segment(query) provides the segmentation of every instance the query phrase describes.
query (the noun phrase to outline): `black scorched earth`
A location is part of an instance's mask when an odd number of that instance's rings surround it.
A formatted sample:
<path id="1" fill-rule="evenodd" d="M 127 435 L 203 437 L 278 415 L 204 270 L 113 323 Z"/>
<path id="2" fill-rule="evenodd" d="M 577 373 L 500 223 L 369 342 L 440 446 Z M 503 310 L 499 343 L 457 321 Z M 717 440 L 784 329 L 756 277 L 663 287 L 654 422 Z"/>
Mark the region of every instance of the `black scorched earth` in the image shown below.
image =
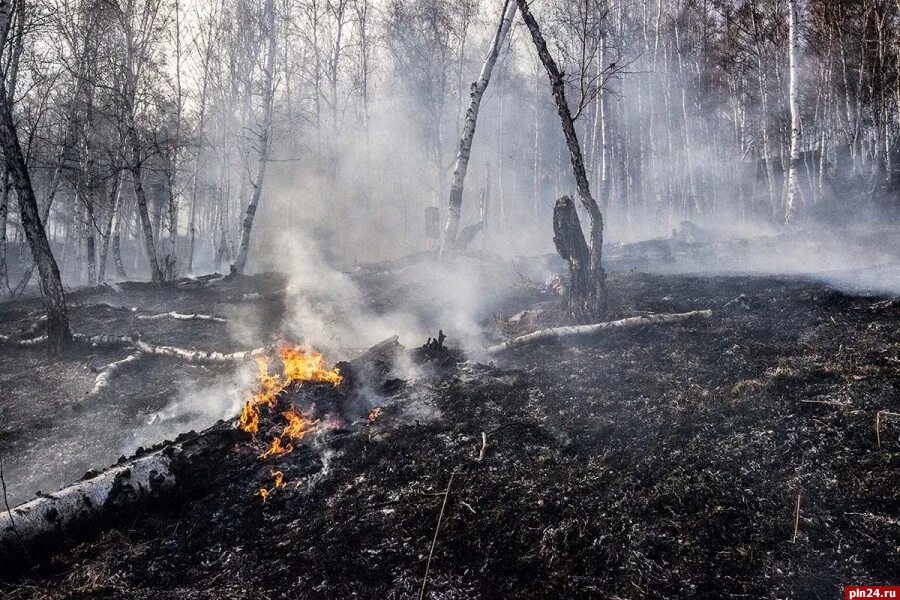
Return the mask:
<path id="1" fill-rule="evenodd" d="M 711 309 L 711 318 L 609 331 L 590 340 L 529 346 L 488 358 L 455 353 L 453 338 L 418 349 L 423 340 L 403 340 L 409 347 L 342 365 L 347 382 L 295 381 L 278 390 L 273 405 L 259 406 L 259 432 L 250 436 L 232 420 L 176 440 L 192 450 L 181 457 L 175 489 L 129 509 L 113 510 L 76 539 L 22 548 L 0 590 L 7 598 L 411 598 L 477 598 L 837 598 L 844 583 L 891 583 L 900 571 L 900 343 L 900 302 L 882 297 L 843 293 L 811 280 L 750 276 L 649 275 L 623 271 L 612 275 L 617 317 Z M 83 364 L 106 364 L 129 354 L 68 356 L 55 367 L 37 350 L 0 348 L 4 394 L 2 451 L 12 505 L 29 498 L 34 487 L 74 481 L 119 432 L 143 426 L 186 380 L 214 382 L 224 367 L 187 364 L 163 355 L 144 359 L 141 384 L 133 373 L 118 376 L 116 393 L 80 406 L 95 379 Z M 234 303 L 255 302 L 261 332 L 277 321 L 285 303 L 276 277 L 255 277 L 184 287 L 171 297 L 139 284 L 82 295 L 73 311 L 76 328 L 129 333 L 137 326 L 135 314 L 108 305 L 225 315 Z M 220 322 L 156 320 L 145 337 L 174 345 L 223 346 Z M 303 436 L 282 438 L 293 450 L 265 455 L 293 406 L 308 420 Z M 506 317 L 543 299 L 545 290 L 518 284 L 496 310 Z M 3 306 L 4 334 L 24 326 L 35 307 L 26 303 Z M 536 311 L 500 325 L 508 329 L 546 325 Z M 399 291 L 371 290 L 374 305 Z M 8 359 L 32 351 L 28 365 Z M 280 374 L 280 362 L 272 355 L 270 369 Z"/>

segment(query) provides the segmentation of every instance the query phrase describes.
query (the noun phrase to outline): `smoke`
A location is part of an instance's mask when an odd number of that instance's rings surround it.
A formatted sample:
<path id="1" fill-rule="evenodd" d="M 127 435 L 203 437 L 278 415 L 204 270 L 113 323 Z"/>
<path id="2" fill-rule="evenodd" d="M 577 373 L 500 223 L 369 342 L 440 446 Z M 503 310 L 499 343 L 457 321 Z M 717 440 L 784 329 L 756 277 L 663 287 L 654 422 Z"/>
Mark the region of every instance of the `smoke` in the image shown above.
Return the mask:
<path id="1" fill-rule="evenodd" d="M 432 255 L 422 255 L 407 264 L 398 263 L 388 272 L 358 268 L 345 273 L 329 262 L 322 248 L 324 242 L 305 237 L 303 231 L 288 230 L 277 233 L 272 240 L 279 252 L 265 252 L 257 268 L 284 272 L 288 278 L 288 298 L 284 326 L 285 333 L 317 348 L 326 349 L 340 359 L 393 335 L 398 335 L 401 342 L 409 347 L 423 344 L 428 337 L 436 337 L 440 328 L 456 344 L 474 353 L 483 347 L 482 336 L 485 321 L 497 309 L 502 288 L 511 284 L 517 276 L 510 265 L 461 256 L 452 261 L 439 261 Z"/>
<path id="2" fill-rule="evenodd" d="M 130 456 L 139 446 L 148 447 L 167 439 L 174 439 L 180 434 L 193 430 L 201 431 L 219 420 L 228 420 L 238 414 L 249 390 L 254 388 L 256 367 L 248 364 L 229 373 L 223 373 L 218 379 L 218 383 L 211 383 L 206 377 L 202 383 L 185 379 L 178 385 L 179 395 L 174 400 L 150 417 L 146 423 L 133 431 L 131 437 L 123 440 L 120 452 Z"/>

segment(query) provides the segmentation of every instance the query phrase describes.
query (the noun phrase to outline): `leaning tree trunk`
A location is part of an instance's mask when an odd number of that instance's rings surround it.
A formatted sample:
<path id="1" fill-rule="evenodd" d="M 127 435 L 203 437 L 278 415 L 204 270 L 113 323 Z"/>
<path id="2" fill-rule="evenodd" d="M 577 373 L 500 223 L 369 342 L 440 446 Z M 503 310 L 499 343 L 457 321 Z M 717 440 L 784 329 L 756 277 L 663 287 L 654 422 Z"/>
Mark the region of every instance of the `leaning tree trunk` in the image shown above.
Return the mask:
<path id="1" fill-rule="evenodd" d="M 481 100 L 488 86 L 493 68 L 499 55 L 500 49 L 509 31 L 517 9 L 516 0 L 506 0 L 503 15 L 482 68 L 478 79 L 472 86 L 470 97 L 470 105 L 467 111 L 462 135 L 459 144 L 453 179 L 451 183 L 447 222 L 440 250 L 441 257 L 451 253 L 456 240 L 460 220 L 463 191 Z"/>
<path id="2" fill-rule="evenodd" d="M 58 352 L 71 343 L 72 337 L 68 319 L 65 295 L 61 280 L 60 273 L 39 215 L 37 203 L 23 153 L 18 138 L 12 111 L 11 99 L 8 95 L 5 83 L 0 77 L 0 143 L 2 147 L 7 169 L 16 189 L 22 225 L 40 275 L 40 285 L 47 313 L 47 323 L 48 345 L 51 350 Z M 10 19 L 10 6 L 8 0 L 0 0 L 0 32 L 8 31 Z"/>
<path id="3" fill-rule="evenodd" d="M 132 130 L 130 134 L 131 140 L 131 154 L 132 158 L 130 168 L 132 182 L 142 229 L 145 250 L 151 272 L 151 279 L 153 283 L 162 283 L 164 279 L 157 257 L 155 243 L 146 194 L 143 187 L 140 145 L 136 131 Z"/>
<path id="4" fill-rule="evenodd" d="M 790 160 L 785 205 L 785 222 L 789 224 L 794 221 L 800 199 L 799 181 L 800 145 L 801 130 L 800 129 L 798 63 L 797 49 L 798 33 L 797 0 L 789 0 L 789 102 L 791 118 L 790 151 Z"/>
<path id="5" fill-rule="evenodd" d="M 265 79 L 264 120 L 261 135 L 256 177 L 253 186 L 253 192 L 242 223 L 240 245 L 235 261 L 231 267 L 231 275 L 243 275 L 246 265 L 249 249 L 251 230 L 260 199 L 267 163 L 273 125 L 274 79 L 276 52 L 276 40 L 274 0 L 266 0 L 266 11 L 268 35 L 268 50 Z"/>
<path id="6" fill-rule="evenodd" d="M 110 243 L 112 239 L 114 230 L 114 225 L 117 224 L 119 209 L 121 202 L 122 170 L 120 158 L 117 156 L 113 164 L 113 178 L 110 184 L 110 192 L 108 202 L 109 208 L 106 217 L 106 221 L 101 234 L 101 245 L 99 253 L 98 270 L 97 283 L 102 284 L 105 280 Z"/>
<path id="7" fill-rule="evenodd" d="M 571 113 L 565 97 L 565 85 L 562 75 L 548 49 L 538 24 L 531 13 L 527 0 L 517 0 L 519 8 L 551 83 L 553 96 L 557 106 L 570 157 L 580 199 L 591 218 L 591 229 L 589 253 L 589 262 L 590 284 L 584 291 L 584 296 L 574 302 L 584 308 L 575 318 L 582 319 L 604 316 L 607 310 L 606 276 L 602 266 L 603 218 L 599 206 L 591 194 L 579 142 Z"/>

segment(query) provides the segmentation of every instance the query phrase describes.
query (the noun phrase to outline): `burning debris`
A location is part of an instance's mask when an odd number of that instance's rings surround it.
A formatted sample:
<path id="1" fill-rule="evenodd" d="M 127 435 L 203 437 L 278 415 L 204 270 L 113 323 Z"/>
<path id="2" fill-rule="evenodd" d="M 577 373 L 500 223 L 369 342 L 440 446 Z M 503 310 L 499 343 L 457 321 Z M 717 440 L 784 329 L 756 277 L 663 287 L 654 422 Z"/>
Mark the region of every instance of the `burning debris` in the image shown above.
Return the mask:
<path id="1" fill-rule="evenodd" d="M 326 369 L 324 356 L 320 353 L 293 345 L 282 345 L 277 352 L 282 365 L 282 373 L 278 375 L 269 374 L 269 362 L 267 357 L 256 357 L 258 391 L 246 401 L 239 419 L 239 428 L 255 437 L 260 429 L 261 410 L 270 416 L 277 412 L 285 421 L 280 433 L 273 437 L 268 449 L 259 458 L 268 458 L 293 452 L 295 442 L 300 442 L 305 435 L 319 428 L 320 421 L 312 417 L 312 408 L 302 411 L 292 405 L 279 408 L 279 395 L 291 386 L 307 382 L 318 383 L 326 383 L 336 387 L 344 380 L 338 368 Z"/>
<path id="2" fill-rule="evenodd" d="M 205 462 L 223 460 L 239 441 L 260 446 L 260 439 L 267 439 L 258 450 L 257 460 L 264 461 L 292 454 L 311 434 L 320 434 L 344 425 L 350 419 L 365 416 L 368 423 L 374 423 L 381 408 L 360 412 L 358 395 L 383 386 L 383 376 L 393 371 L 403 352 L 403 348 L 393 336 L 339 367 L 327 368 L 324 354 L 293 344 L 283 344 L 271 355 L 254 355 L 257 371 L 255 389 L 234 422 L 222 422 L 199 434 L 191 433 L 150 450 L 140 449 L 133 459 L 122 458 L 116 466 L 99 473 L 89 473 L 83 480 L 52 495 L 43 495 L 0 515 L 0 559 L 7 558 L 3 571 L 12 571 L 55 554 L 64 544 L 85 534 L 115 523 L 153 500 L 164 501 L 174 495 L 190 498 L 210 489 L 216 482 L 198 474 Z M 286 487 L 287 479 L 284 470 L 269 466 L 270 485 L 260 486 L 255 493 L 265 504 L 273 492 Z M 299 488 L 303 481 L 298 479 L 293 488 Z M 271 372 L 280 365 L 280 373 Z M 323 468 L 328 459 L 322 457 Z"/>

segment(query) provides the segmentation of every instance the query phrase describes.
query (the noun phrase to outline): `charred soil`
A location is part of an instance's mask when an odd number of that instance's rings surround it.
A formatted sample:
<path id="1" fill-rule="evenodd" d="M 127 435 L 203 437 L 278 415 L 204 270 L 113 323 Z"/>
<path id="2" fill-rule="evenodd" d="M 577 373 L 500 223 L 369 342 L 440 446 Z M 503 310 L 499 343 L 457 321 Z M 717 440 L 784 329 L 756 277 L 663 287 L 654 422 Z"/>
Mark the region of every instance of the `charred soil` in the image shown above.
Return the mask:
<path id="1" fill-rule="evenodd" d="M 900 418 L 882 417 L 879 449 L 875 426 L 879 411 L 900 412 L 900 303 L 879 297 L 845 294 L 804 279 L 616 273 L 610 281 L 619 315 L 713 309 L 710 320 L 611 331 L 571 345 L 543 345 L 513 350 L 489 365 L 466 361 L 387 389 L 375 401 L 384 407 L 374 418 L 351 418 L 307 439 L 289 454 L 260 460 L 266 440 L 243 443 L 194 474 L 211 482 L 205 495 L 157 507 L 110 529 L 1 586 L 8 597 L 185 598 L 411 598 L 419 594 L 441 506 L 446 501 L 426 584 L 426 598 L 836 598 L 843 583 L 896 583 L 900 567 Z M 21 417 L 20 440 L 39 431 L 39 424 Z M 287 392 L 287 400 L 317 391 L 300 386 Z M 284 487 L 274 488 L 272 471 L 282 472 Z M 273 488 L 264 503 L 258 494 L 260 487 Z M 16 452 L 17 442 L 4 444 L 6 454 Z"/>

